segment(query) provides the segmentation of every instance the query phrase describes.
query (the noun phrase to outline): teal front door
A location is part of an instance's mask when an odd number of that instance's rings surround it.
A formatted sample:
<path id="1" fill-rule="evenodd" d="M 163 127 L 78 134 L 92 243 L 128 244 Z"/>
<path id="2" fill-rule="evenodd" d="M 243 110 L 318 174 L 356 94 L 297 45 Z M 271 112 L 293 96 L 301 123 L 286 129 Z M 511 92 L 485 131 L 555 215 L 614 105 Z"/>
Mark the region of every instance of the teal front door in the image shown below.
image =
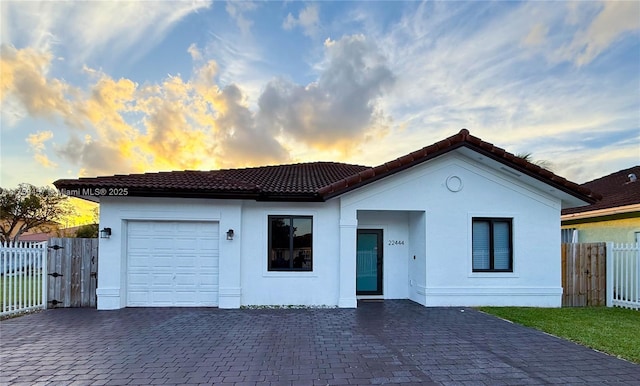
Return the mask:
<path id="1" fill-rule="evenodd" d="M 383 260 L 382 229 L 358 229 L 357 234 L 357 255 L 356 278 L 356 291 L 357 295 L 382 295 L 382 277 L 383 268 L 382 266 Z"/>

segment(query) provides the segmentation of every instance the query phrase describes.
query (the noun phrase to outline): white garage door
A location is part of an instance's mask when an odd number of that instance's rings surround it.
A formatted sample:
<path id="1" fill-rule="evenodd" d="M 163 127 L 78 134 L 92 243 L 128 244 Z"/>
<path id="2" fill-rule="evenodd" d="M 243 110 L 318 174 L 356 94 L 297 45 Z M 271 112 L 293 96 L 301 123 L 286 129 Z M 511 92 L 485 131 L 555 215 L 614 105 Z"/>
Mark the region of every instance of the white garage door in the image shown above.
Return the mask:
<path id="1" fill-rule="evenodd" d="M 127 306 L 135 307 L 146 306 L 156 307 L 171 306 L 218 306 L 219 248 L 219 223 L 208 222 L 129 221 L 128 226 L 127 263 Z"/>

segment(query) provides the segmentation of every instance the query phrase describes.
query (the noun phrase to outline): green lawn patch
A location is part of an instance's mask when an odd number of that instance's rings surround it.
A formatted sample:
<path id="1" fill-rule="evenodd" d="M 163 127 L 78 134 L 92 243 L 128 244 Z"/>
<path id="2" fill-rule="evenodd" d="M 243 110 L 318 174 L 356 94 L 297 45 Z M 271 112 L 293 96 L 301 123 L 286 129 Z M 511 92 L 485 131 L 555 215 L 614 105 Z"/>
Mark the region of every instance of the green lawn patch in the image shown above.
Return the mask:
<path id="1" fill-rule="evenodd" d="M 4 308 L 5 295 L 7 298 L 7 303 L 12 304 L 17 303 L 24 304 L 28 301 L 33 302 L 39 302 L 42 297 L 42 287 L 40 274 L 39 273 L 36 277 L 26 277 L 21 279 L 15 278 L 10 278 L 4 275 L 0 275 L 0 310 Z"/>
<path id="2" fill-rule="evenodd" d="M 538 329 L 548 333 L 636 363 L 640 363 L 640 311 L 620 308 L 596 307 L 572 308 L 541 308 L 519 307 L 480 307 L 479 310 L 522 325 Z"/>

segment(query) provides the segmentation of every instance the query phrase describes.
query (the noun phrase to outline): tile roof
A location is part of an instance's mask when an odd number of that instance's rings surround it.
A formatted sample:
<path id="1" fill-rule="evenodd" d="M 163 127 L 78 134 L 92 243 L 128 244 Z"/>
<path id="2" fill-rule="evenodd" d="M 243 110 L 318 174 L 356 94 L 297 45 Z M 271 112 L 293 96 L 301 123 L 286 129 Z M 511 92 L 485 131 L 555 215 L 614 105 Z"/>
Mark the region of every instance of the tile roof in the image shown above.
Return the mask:
<path id="1" fill-rule="evenodd" d="M 564 215 L 586 212 L 597 210 L 621 207 L 636 204 L 640 204 L 640 165 L 616 172 L 582 184 L 581 186 L 602 195 L 602 200 L 587 206 L 563 209 L 562 213 Z M 634 182 L 630 182 L 629 175 L 634 173 L 638 180 Z"/>
<path id="2" fill-rule="evenodd" d="M 459 133 L 433 144 L 381 165 L 365 170 L 324 187 L 318 191 L 325 199 L 335 196 L 416 165 L 439 156 L 452 150 L 462 147 L 466 147 L 497 161 L 520 172 L 546 183 L 587 202 L 592 203 L 598 200 L 601 196 L 564 178 L 512 154 L 503 149 L 470 134 L 467 129 L 462 129 Z"/>
<path id="3" fill-rule="evenodd" d="M 469 148 L 520 172 L 537 179 L 590 203 L 594 202 L 600 197 L 588 189 L 580 186 L 520 158 L 502 149 L 469 134 L 468 130 L 464 129 L 455 135 L 394 160 L 375 167 L 370 167 L 330 162 L 320 162 L 270 166 L 252 168 L 205 171 L 180 171 L 110 176 L 102 177 L 59 180 L 53 183 L 58 189 L 65 190 L 109 188 L 127 188 L 131 196 L 198 197 L 292 201 L 323 201 L 391 175 L 461 147 Z"/>
<path id="4" fill-rule="evenodd" d="M 179 171 L 109 176 L 73 179 L 64 179 L 53 182 L 56 187 L 63 190 L 91 190 L 115 188 L 128 188 L 128 195 L 135 196 L 205 197 L 216 198 L 279 199 L 314 201 L 320 201 L 317 191 L 322 187 L 369 168 L 364 166 L 330 162 L 315 162 L 239 169 L 228 169 L 208 171 Z"/>

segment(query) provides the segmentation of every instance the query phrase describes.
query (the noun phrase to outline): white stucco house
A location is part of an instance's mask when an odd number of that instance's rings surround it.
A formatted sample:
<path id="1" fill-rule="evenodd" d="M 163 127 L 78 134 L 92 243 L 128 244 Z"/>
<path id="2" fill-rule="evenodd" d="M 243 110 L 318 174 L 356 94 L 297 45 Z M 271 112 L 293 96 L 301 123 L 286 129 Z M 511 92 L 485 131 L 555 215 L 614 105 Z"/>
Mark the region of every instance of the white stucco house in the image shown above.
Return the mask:
<path id="1" fill-rule="evenodd" d="M 207 306 L 235 309 L 244 305 L 314 305 L 356 307 L 360 298 L 409 299 L 426 306 L 461 306 L 498 305 L 559 307 L 561 303 L 560 209 L 593 203 L 599 198 L 594 193 L 476 137 L 464 129 L 447 139 L 376 167 L 323 162 L 210 171 L 182 171 L 59 180 L 54 183 L 62 192 L 100 202 L 100 228 L 110 228 L 110 236 L 99 240 L 98 309 L 149 306 Z"/>

